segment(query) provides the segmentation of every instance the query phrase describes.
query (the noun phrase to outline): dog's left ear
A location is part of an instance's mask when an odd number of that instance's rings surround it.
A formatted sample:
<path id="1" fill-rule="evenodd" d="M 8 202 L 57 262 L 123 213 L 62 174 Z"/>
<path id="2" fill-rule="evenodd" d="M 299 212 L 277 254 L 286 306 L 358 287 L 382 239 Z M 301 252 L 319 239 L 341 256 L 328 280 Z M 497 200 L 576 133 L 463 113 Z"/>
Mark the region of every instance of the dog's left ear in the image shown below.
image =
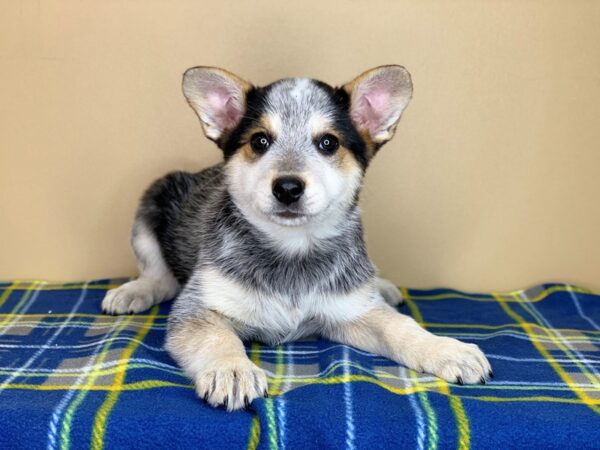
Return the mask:
<path id="1" fill-rule="evenodd" d="M 402 113 L 408 104 L 412 96 L 412 84 L 410 74 L 404 67 L 397 65 L 389 65 L 375 68 L 363 73 L 349 83 L 345 84 L 342 88 L 350 95 L 350 113 L 353 123 L 359 130 L 366 131 L 371 139 L 378 147 L 392 138 Z"/>
<path id="2" fill-rule="evenodd" d="M 206 136 L 210 139 L 216 141 L 226 132 L 235 128 L 245 113 L 246 105 L 246 94 L 252 87 L 250 83 L 225 70 L 212 67 L 194 67 L 189 69 L 184 73 L 182 86 L 185 97 L 200 119 Z"/>

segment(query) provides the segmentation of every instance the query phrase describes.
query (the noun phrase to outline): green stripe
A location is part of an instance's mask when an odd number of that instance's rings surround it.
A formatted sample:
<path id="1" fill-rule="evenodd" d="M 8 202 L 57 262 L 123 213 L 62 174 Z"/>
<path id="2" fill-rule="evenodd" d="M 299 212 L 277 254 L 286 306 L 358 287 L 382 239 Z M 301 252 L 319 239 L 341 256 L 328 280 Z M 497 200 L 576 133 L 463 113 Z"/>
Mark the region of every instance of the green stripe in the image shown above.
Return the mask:
<path id="1" fill-rule="evenodd" d="M 426 391 L 419 391 L 417 395 L 427 417 L 427 426 L 428 450 L 434 450 L 438 448 L 439 437 L 436 413 L 428 399 L 428 395 Z M 403 297 L 414 319 L 421 324 L 423 323 L 423 318 L 416 304 L 412 301 L 411 297 L 406 289 L 403 289 Z M 414 371 L 409 371 L 411 380 L 414 380 L 416 385 L 420 385 L 418 378 L 419 377 L 413 376 Z"/>
<path id="2" fill-rule="evenodd" d="M 449 393 L 448 397 L 450 406 L 455 419 L 457 430 L 457 443 L 459 449 L 470 449 L 470 427 L 469 422 L 463 407 L 462 402 L 459 396 L 452 395 L 450 392 L 450 386 L 447 387 Z M 424 320 L 416 304 L 411 299 L 409 294 L 408 296 L 408 291 L 405 291 L 406 295 L 406 302 L 413 315 L 419 324 L 423 327 Z M 437 444 L 438 434 L 436 431 L 436 446 Z"/>
<path id="3" fill-rule="evenodd" d="M 257 447 L 260 440 L 261 432 L 261 428 L 260 421 L 255 412 L 251 425 L 248 439 L 247 450 L 255 450 Z M 260 344 L 254 340 L 251 345 L 250 354 L 250 358 L 253 363 L 258 367 L 260 367 Z"/>
<path id="4" fill-rule="evenodd" d="M 266 408 L 267 424 L 269 445 L 272 450 L 278 450 L 278 434 L 274 401 L 271 397 L 266 400 Z M 271 386 L 273 394 L 279 394 L 279 385 L 281 384 L 282 376 L 284 368 L 283 364 L 284 360 L 283 351 L 283 347 L 279 344 L 276 348 L 276 354 L 275 377 Z"/>
<path id="5" fill-rule="evenodd" d="M 69 450 L 71 445 L 70 435 L 74 418 L 77 410 L 87 395 L 89 391 L 85 390 L 81 390 L 66 411 L 62 422 L 60 434 L 60 446 L 61 450 Z M 103 346 L 96 359 L 93 363 L 100 364 L 106 359 L 109 350 L 113 342 L 113 339 L 109 339 Z M 111 333 L 111 337 L 116 337 L 130 322 L 133 316 L 121 317 L 121 322 L 117 328 Z M 88 380 L 88 384 L 96 379 L 98 375 L 92 371 Z"/>
<path id="6" fill-rule="evenodd" d="M 265 400 L 266 410 L 267 428 L 269 448 L 272 450 L 278 450 L 278 436 L 275 415 L 273 400 L 272 398 L 268 398 Z"/>

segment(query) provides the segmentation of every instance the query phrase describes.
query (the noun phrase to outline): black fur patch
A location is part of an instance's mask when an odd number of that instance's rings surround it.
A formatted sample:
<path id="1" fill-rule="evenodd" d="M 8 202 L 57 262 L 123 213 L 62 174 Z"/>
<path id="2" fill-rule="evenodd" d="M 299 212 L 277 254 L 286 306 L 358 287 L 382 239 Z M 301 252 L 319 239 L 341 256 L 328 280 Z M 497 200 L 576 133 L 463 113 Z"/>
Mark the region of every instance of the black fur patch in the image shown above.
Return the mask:
<path id="1" fill-rule="evenodd" d="M 314 83 L 326 92 L 330 97 L 332 102 L 335 106 L 335 112 L 334 127 L 340 134 L 342 138 L 341 144 L 349 150 L 363 169 L 367 168 L 369 161 L 367 150 L 367 145 L 354 126 L 350 116 L 350 97 L 346 91 L 340 87 L 334 88 L 325 83 L 314 79 Z"/>
<path id="2" fill-rule="evenodd" d="M 221 141 L 217 142 L 218 146 L 223 150 L 225 162 L 244 144 L 243 138 L 247 131 L 252 127 L 256 126 L 262 115 L 265 111 L 265 98 L 272 84 L 266 87 L 254 87 L 247 93 L 246 100 L 246 111 L 240 123 Z"/>
<path id="3" fill-rule="evenodd" d="M 341 145 L 348 149 L 362 168 L 366 169 L 369 162 L 367 145 L 354 126 L 350 117 L 350 97 L 343 88 L 334 88 L 325 83 L 318 80 L 312 80 L 314 84 L 324 91 L 330 99 L 334 115 L 334 128 L 339 134 L 341 138 Z M 232 157 L 240 147 L 245 144 L 243 138 L 247 131 L 257 125 L 261 117 L 265 112 L 265 104 L 268 93 L 278 82 L 262 87 L 254 87 L 247 93 L 246 102 L 246 111 L 238 126 L 216 143 L 223 150 L 225 162 Z"/>

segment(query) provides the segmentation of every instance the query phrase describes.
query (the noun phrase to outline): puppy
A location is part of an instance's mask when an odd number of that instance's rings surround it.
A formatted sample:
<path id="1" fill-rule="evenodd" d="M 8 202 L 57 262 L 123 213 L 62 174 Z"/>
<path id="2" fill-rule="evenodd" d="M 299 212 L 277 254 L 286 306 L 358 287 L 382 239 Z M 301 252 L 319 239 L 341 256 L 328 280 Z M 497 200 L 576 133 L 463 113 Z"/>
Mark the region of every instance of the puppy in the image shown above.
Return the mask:
<path id="1" fill-rule="evenodd" d="M 391 283 L 378 278 L 365 249 L 358 200 L 365 169 L 382 146 L 392 138 L 402 113 L 413 95 L 410 74 L 402 66 L 392 65 L 371 69 L 337 89 L 317 80 L 298 78 L 280 80 L 264 87 L 256 87 L 224 69 L 197 66 L 184 72 L 183 93 L 200 120 L 205 134 L 223 151 L 224 162 L 197 173 L 174 172 L 158 180 L 143 194 L 130 237 L 140 271 L 140 277 L 108 292 L 102 303 L 103 311 L 113 314 L 136 313 L 177 295 L 168 323 L 166 349 L 194 382 L 198 396 L 210 404 L 234 410 L 247 406 L 253 399 L 267 395 L 267 376 L 247 357 L 242 341 L 254 339 L 273 345 L 314 334 L 384 356 L 415 370 L 428 372 L 453 383 L 482 383 L 493 374 L 489 362 L 477 346 L 433 335 L 387 304 L 400 302 L 400 294 Z"/>

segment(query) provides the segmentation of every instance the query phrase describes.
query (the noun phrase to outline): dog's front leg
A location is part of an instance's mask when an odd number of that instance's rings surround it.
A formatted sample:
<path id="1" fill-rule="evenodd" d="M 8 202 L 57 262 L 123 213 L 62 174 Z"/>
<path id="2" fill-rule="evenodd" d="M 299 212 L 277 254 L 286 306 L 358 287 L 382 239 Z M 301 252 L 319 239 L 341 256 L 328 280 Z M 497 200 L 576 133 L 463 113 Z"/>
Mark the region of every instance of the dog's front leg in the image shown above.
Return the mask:
<path id="1" fill-rule="evenodd" d="M 247 356 L 242 342 L 234 330 L 229 320 L 220 314 L 210 310 L 203 310 L 191 318 L 180 319 L 170 322 L 167 337 L 166 348 L 184 370 L 194 381 L 197 395 L 212 406 L 224 406 L 230 411 L 246 407 L 254 398 L 267 396 L 267 379 L 264 371 L 255 365 Z"/>
<path id="2" fill-rule="evenodd" d="M 410 317 L 401 314 L 383 303 L 370 310 L 357 319 L 327 327 L 326 336 L 333 340 L 354 346 L 361 349 L 387 357 L 414 370 L 428 372 L 453 383 L 483 383 L 489 377 L 493 376 L 491 367 L 486 357 L 476 345 L 464 343 L 452 338 L 436 336 L 422 328 Z"/>

